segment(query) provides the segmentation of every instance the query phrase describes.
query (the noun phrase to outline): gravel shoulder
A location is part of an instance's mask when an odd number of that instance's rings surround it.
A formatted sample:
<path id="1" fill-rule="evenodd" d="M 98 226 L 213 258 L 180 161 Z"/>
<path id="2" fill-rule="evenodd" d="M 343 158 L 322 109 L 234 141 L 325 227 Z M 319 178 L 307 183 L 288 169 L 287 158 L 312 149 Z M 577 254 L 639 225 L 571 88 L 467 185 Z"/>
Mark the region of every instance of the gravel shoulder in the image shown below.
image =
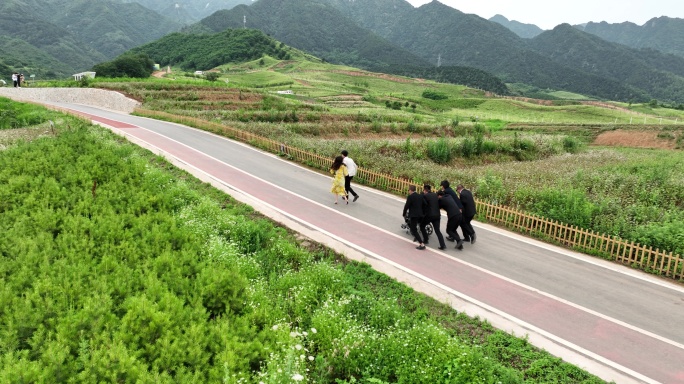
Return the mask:
<path id="1" fill-rule="evenodd" d="M 131 113 L 135 108 L 141 106 L 138 101 L 128 98 L 118 92 L 93 88 L 26 88 L 0 87 L 0 97 L 6 97 L 16 101 L 59 103 L 72 103 L 92 106 L 125 113 Z"/>

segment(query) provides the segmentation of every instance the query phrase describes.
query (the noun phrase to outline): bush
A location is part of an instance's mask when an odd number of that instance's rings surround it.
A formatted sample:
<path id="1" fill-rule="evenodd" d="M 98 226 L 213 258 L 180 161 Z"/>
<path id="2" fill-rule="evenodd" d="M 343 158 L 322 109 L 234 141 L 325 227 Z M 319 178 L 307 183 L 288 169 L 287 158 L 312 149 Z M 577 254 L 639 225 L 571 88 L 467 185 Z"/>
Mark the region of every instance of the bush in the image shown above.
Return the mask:
<path id="1" fill-rule="evenodd" d="M 432 90 L 424 90 L 421 97 L 433 100 L 443 100 L 448 99 L 448 96 L 442 93 L 437 92 Z"/>
<path id="2" fill-rule="evenodd" d="M 451 159 L 451 149 L 449 143 L 446 138 L 441 138 L 435 141 L 430 141 L 428 144 L 428 157 L 434 162 L 439 164 L 443 164 L 448 163 Z"/>

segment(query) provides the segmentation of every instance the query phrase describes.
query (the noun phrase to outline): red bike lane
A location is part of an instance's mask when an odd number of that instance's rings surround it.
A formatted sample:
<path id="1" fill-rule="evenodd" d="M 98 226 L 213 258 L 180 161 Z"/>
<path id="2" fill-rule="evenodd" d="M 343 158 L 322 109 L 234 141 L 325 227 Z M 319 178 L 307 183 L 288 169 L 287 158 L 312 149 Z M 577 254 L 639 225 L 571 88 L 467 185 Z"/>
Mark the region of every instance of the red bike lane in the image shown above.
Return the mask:
<path id="1" fill-rule="evenodd" d="M 350 244 L 371 257 L 380 258 L 400 266 L 432 284 L 445 288 L 505 314 L 530 330 L 539 330 L 550 335 L 559 342 L 570 345 L 583 355 L 604 362 L 612 362 L 611 366 L 643 382 L 684 383 L 684 350 L 678 346 L 567 303 L 495 275 L 433 250 L 418 251 L 410 241 L 350 217 L 343 212 L 345 206 L 326 207 L 268 183 L 175 141 L 153 132 L 124 123 L 92 116 L 93 120 L 118 128 L 123 128 L 126 134 L 144 142 L 228 185 L 245 193 L 306 224 Z"/>

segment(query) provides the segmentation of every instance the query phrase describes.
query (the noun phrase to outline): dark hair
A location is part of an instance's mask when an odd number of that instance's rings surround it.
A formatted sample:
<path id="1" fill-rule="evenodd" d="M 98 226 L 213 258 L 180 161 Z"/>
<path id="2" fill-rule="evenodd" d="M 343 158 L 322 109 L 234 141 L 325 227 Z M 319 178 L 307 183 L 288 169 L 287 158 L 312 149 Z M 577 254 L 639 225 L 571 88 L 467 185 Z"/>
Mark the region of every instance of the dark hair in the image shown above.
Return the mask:
<path id="1" fill-rule="evenodd" d="M 337 171 L 343 164 L 343 157 L 341 156 L 337 156 L 334 160 L 332 165 L 331 168 L 333 171 Z"/>
<path id="2" fill-rule="evenodd" d="M 457 190 L 461 190 L 465 188 L 464 187 L 462 184 L 460 184 L 457 186 Z"/>
<path id="3" fill-rule="evenodd" d="M 416 186 L 414 185 L 409 185 L 409 191 L 413 191 L 412 192 L 416 191 Z"/>
<path id="4" fill-rule="evenodd" d="M 348 152 L 347 150 L 343 150 L 342 149 L 341 154 L 346 157 L 347 155 L 348 157 Z"/>
<path id="5" fill-rule="evenodd" d="M 443 180 L 440 184 L 441 186 L 445 188 L 449 188 L 450 184 L 449 181 L 445 180 Z"/>
<path id="6" fill-rule="evenodd" d="M 437 192 L 437 195 L 440 196 L 444 196 L 445 194 L 446 193 L 442 190 L 441 190 Z"/>
<path id="7" fill-rule="evenodd" d="M 431 191 L 431 186 L 427 184 L 425 184 L 423 188 L 425 188 L 423 189 L 429 192 Z"/>

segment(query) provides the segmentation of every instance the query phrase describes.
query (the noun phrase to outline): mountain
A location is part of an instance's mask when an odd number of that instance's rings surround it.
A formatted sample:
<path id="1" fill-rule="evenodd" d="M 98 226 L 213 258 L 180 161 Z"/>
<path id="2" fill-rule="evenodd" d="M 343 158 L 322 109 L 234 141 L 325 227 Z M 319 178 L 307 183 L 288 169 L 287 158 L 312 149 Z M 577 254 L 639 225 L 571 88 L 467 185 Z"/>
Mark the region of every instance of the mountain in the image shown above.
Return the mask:
<path id="1" fill-rule="evenodd" d="M 642 26 L 629 22 L 615 24 L 611 24 L 606 22 L 594 23 L 595 22 L 588 23 L 583 26 L 574 26 L 577 28 L 611 42 L 619 43 L 634 48 L 650 48 L 684 57 L 684 19 L 676 18 L 671 18 L 663 16 L 651 19 Z"/>
<path id="2" fill-rule="evenodd" d="M 619 44 L 609 42 L 591 34 L 583 32 L 567 24 L 562 24 L 550 31 L 545 32 L 529 41 L 530 46 L 535 50 L 559 63 L 600 77 L 614 80 L 638 89 L 643 90 L 654 98 L 661 100 L 680 101 L 684 100 L 684 59 L 673 55 L 653 50 L 639 50 Z"/>
<path id="3" fill-rule="evenodd" d="M 497 23 L 507 28 L 513 32 L 520 37 L 525 38 L 531 38 L 535 37 L 543 32 L 544 30 L 533 24 L 527 24 L 523 23 L 513 20 L 509 20 L 505 17 L 501 15 L 497 14 L 489 19 L 489 21 Z"/>
<path id="4" fill-rule="evenodd" d="M 0 40 L 6 48 L 2 50 L 2 61 L 14 70 L 36 74 L 42 77 L 66 77 L 76 72 L 90 69 L 95 64 L 117 56 L 133 47 L 158 38 L 172 31 L 180 29 L 181 25 L 166 19 L 154 12 L 136 3 L 125 4 L 118 1 L 100 0 L 3 0 L 0 4 Z"/>
<path id="5" fill-rule="evenodd" d="M 184 24 L 190 24 L 208 16 L 219 10 L 230 9 L 241 4 L 251 4 L 253 0 L 188 0 L 180 1 L 158 0 L 120 0 L 124 3 L 137 3 L 160 14 L 170 20 Z"/>
<path id="6" fill-rule="evenodd" d="M 229 28 L 242 28 L 246 17 L 246 27 L 258 29 L 280 41 L 330 62 L 375 70 L 381 70 L 390 66 L 426 66 L 430 64 L 406 50 L 389 43 L 374 33 L 361 27 L 334 7 L 324 1 L 312 0 L 260 0 L 250 6 L 240 5 L 230 10 L 219 11 L 183 31 L 186 32 L 219 32 Z"/>
<path id="7" fill-rule="evenodd" d="M 521 38 L 505 27 L 474 15 L 462 13 L 435 0 L 418 8 L 400 6 L 398 0 L 374 0 L 360 1 L 326 0 L 363 26 L 393 43 L 436 65 L 439 58 L 442 65 L 474 67 L 496 75 L 507 82 L 517 82 L 535 85 L 540 88 L 564 89 L 579 93 L 609 99 L 629 100 L 635 98 L 641 100 L 648 98 L 641 91 L 624 85 L 619 82 L 565 66 L 537 52 L 527 45 L 527 39 Z"/>

